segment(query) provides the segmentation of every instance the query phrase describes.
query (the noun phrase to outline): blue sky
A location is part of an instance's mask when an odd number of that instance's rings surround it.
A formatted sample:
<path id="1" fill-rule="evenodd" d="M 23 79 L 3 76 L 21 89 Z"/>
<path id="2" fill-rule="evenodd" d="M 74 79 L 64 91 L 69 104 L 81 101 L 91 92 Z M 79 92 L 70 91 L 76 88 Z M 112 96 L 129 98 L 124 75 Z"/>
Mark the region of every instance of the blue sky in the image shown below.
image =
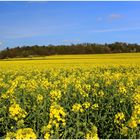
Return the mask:
<path id="1" fill-rule="evenodd" d="M 2 2 L 1 0 L 0 5 L 0 49 L 8 47 L 13 47 L 27 45 L 35 45 L 62 44 L 81 43 L 86 42 L 105 43 L 110 43 L 118 41 L 125 42 L 136 43 L 140 44 L 140 2 L 107 2 L 75 2 L 77 1 L 69 2 L 55 2 L 51 1 L 47 2 Z"/>

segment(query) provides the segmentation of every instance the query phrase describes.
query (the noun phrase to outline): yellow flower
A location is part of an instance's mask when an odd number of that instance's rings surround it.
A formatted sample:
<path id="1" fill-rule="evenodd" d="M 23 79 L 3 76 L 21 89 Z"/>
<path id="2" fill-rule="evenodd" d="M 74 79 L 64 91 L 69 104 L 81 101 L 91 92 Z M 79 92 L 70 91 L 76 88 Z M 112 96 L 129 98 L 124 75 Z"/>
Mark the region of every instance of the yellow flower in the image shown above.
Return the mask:
<path id="1" fill-rule="evenodd" d="M 65 126 L 66 126 L 66 122 L 63 122 L 62 125 Z"/>
<path id="2" fill-rule="evenodd" d="M 128 126 L 131 128 L 136 128 L 137 126 L 137 121 L 134 119 L 130 119 L 129 123 L 128 121 Z"/>
<path id="3" fill-rule="evenodd" d="M 37 138 L 36 135 L 31 128 L 24 128 L 22 129 L 18 129 L 15 133 L 13 132 L 8 132 L 6 135 L 6 139 L 36 139 Z"/>
<path id="4" fill-rule="evenodd" d="M 75 112 L 83 112 L 84 111 L 81 104 L 75 103 L 72 107 L 72 111 Z"/>
<path id="5" fill-rule="evenodd" d="M 50 123 L 49 125 L 48 123 L 47 128 L 50 129 L 51 127 Z"/>
<path id="6" fill-rule="evenodd" d="M 40 103 L 42 102 L 43 98 L 44 97 L 40 94 L 38 94 L 37 97 L 37 102 Z"/>
<path id="7" fill-rule="evenodd" d="M 132 100 L 135 102 L 133 103 L 140 104 L 140 92 L 136 92 L 132 97 Z"/>
<path id="8" fill-rule="evenodd" d="M 86 109 L 90 107 L 90 103 L 88 102 L 86 102 L 81 105 Z"/>
<path id="9" fill-rule="evenodd" d="M 54 126 L 57 128 L 60 126 L 61 123 L 63 127 L 64 126 L 66 125 L 65 120 L 66 113 L 64 111 L 63 107 L 62 107 L 56 103 L 53 103 L 50 107 L 50 118 L 48 126 L 47 124 L 47 129 L 49 129 Z"/>
<path id="10" fill-rule="evenodd" d="M 20 118 L 25 118 L 27 114 L 25 110 L 24 110 L 19 106 L 20 105 L 15 103 L 13 104 L 9 107 L 9 109 L 10 117 L 14 119 L 15 120 L 22 119 Z"/>
<path id="11" fill-rule="evenodd" d="M 98 92 L 98 94 L 101 98 L 102 97 L 104 96 L 104 92 L 102 90 Z"/>
<path id="12" fill-rule="evenodd" d="M 97 110 L 98 110 L 99 106 L 97 103 L 92 105 L 92 109 Z"/>
<path id="13" fill-rule="evenodd" d="M 98 134 L 94 134 L 92 137 L 92 139 L 99 139 Z"/>
<path id="14" fill-rule="evenodd" d="M 18 104 L 14 104 L 10 106 L 9 111 L 12 116 L 14 116 L 18 114 L 19 114 L 19 113 L 21 109 L 19 105 Z"/>
<path id="15" fill-rule="evenodd" d="M 52 100 L 52 101 L 56 101 L 60 99 L 61 97 L 61 91 L 59 90 L 54 90 L 50 92 L 50 96 Z"/>
<path id="16" fill-rule="evenodd" d="M 16 131 L 16 139 L 36 139 L 37 138 L 35 132 L 34 134 L 33 129 L 29 128 L 22 128 L 24 129 L 20 129 Z"/>
<path id="17" fill-rule="evenodd" d="M 100 87 L 99 83 L 95 83 L 94 86 L 95 87 L 97 88 Z"/>
<path id="18" fill-rule="evenodd" d="M 119 88 L 119 92 L 123 94 L 126 94 L 127 90 L 126 90 L 125 86 L 121 85 Z"/>
<path id="19" fill-rule="evenodd" d="M 50 134 L 47 132 L 44 136 L 45 139 L 49 139 L 50 138 Z"/>
<path id="20" fill-rule="evenodd" d="M 66 112 L 65 114 L 64 110 L 60 105 L 54 104 L 55 105 L 51 105 L 50 110 L 50 118 L 57 118 L 59 121 L 59 119 L 66 116 Z M 61 117 L 61 116 L 62 116 L 63 117 Z"/>
<path id="21" fill-rule="evenodd" d="M 7 140 L 14 139 L 16 135 L 14 132 L 7 132 L 5 140 L 6 139 Z"/>
<path id="22" fill-rule="evenodd" d="M 125 122 L 125 114 L 124 116 L 123 112 L 120 112 L 116 114 L 115 117 L 114 122 L 118 124 L 121 124 L 124 120 Z"/>
<path id="23" fill-rule="evenodd" d="M 99 139 L 98 134 L 87 133 L 85 137 L 87 139 Z"/>

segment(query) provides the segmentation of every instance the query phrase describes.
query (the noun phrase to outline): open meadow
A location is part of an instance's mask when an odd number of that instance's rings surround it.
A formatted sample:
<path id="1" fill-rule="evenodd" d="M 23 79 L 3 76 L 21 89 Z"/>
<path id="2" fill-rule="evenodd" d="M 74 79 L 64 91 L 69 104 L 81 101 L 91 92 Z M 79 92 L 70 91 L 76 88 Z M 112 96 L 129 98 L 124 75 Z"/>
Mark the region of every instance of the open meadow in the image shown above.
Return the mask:
<path id="1" fill-rule="evenodd" d="M 119 139 L 126 138 L 140 138 L 140 53 L 123 53 L 121 54 L 106 54 L 84 55 L 59 55 L 42 57 L 20 58 L 8 59 L 0 60 L 0 134 L 0 138 L 12 139 L 13 138 L 20 139 L 24 138 L 31 139 L 29 138 L 62 139 L 104 139 L 115 138 Z"/>

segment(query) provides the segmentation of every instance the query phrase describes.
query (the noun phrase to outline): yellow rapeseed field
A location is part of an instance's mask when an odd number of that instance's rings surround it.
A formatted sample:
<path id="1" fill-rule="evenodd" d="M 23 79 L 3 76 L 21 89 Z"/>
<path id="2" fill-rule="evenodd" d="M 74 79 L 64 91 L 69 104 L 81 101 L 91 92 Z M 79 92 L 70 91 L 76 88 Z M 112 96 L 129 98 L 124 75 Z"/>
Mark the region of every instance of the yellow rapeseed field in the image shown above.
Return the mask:
<path id="1" fill-rule="evenodd" d="M 88 139 L 129 138 L 140 138 L 140 53 L 132 53 L 130 54 L 117 54 L 83 55 L 69 55 L 27 58 L 25 59 L 14 59 L 0 60 L 0 138 L 7 139 L 34 139 L 38 138 L 53 139 Z"/>

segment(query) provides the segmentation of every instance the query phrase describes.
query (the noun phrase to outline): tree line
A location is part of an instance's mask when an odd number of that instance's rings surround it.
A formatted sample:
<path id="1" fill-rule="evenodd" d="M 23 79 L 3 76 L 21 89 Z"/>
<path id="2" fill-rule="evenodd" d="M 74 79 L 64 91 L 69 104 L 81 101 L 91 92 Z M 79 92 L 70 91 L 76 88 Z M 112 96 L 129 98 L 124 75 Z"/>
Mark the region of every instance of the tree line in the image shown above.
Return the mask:
<path id="1" fill-rule="evenodd" d="M 64 54 L 98 54 L 115 53 L 125 53 L 136 52 L 140 52 L 140 45 L 136 44 L 131 44 L 119 42 L 114 42 L 116 43 L 106 44 L 88 43 L 75 44 L 67 45 L 56 45 L 40 46 L 36 45 L 30 46 L 26 46 L 11 48 L 7 48 L 4 50 L 0 51 L 0 59 L 10 58 L 23 57 L 41 56 L 55 55 L 59 54 L 63 55 Z"/>

